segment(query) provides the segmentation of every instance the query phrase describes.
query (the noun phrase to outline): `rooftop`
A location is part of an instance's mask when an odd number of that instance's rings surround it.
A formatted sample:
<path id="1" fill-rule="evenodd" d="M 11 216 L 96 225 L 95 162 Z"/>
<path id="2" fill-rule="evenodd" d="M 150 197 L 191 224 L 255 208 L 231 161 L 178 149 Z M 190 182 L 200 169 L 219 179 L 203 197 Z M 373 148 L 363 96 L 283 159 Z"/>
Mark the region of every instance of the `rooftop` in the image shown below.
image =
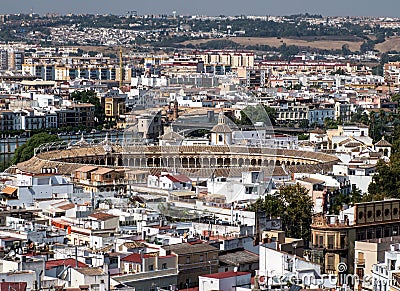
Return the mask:
<path id="1" fill-rule="evenodd" d="M 93 213 L 88 216 L 90 217 L 100 221 L 104 221 L 112 219 L 118 217 L 107 213 L 101 212 L 96 212 L 98 213 Z"/>
<path id="2" fill-rule="evenodd" d="M 216 279 L 224 279 L 228 278 L 241 276 L 246 275 L 251 275 L 251 273 L 249 272 L 240 272 L 228 271 L 230 272 L 217 273 L 206 275 L 202 275 L 201 277 L 211 278 Z"/>
<path id="3" fill-rule="evenodd" d="M 52 269 L 52 268 L 60 266 L 65 266 L 65 267 L 69 266 L 72 267 L 76 267 L 76 260 L 71 258 L 66 258 L 68 259 L 64 259 L 50 260 L 46 262 L 46 270 Z M 84 268 L 88 267 L 87 265 L 79 261 L 78 262 L 78 267 L 80 268 Z"/>
<path id="4" fill-rule="evenodd" d="M 85 268 L 80 268 L 74 269 L 77 271 L 82 274 L 86 276 L 98 276 L 105 275 L 103 269 L 95 267 L 89 267 Z"/>
<path id="5" fill-rule="evenodd" d="M 194 245 L 187 243 L 180 243 L 182 244 L 178 244 L 162 247 L 166 250 L 169 250 L 174 253 L 178 255 L 181 255 L 195 253 L 200 253 L 204 252 L 213 251 L 217 252 L 219 250 L 218 249 L 212 246 L 205 244 L 194 244 Z"/>

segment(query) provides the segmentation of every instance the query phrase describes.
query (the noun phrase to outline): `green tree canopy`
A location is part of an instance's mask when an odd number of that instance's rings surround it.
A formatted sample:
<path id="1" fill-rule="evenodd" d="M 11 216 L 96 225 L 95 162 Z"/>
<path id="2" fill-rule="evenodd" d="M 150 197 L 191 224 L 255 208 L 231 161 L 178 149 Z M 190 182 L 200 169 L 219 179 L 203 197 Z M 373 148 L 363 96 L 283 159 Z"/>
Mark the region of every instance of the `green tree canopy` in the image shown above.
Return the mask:
<path id="1" fill-rule="evenodd" d="M 259 199 L 249 207 L 249 210 L 256 211 L 260 210 L 265 211 L 267 216 L 278 218 L 282 218 L 283 229 L 288 237 L 301 238 L 308 242 L 311 234 L 311 229 L 313 204 L 307 189 L 297 183 L 298 184 L 285 186 L 281 187 L 278 196 L 268 195 L 263 199 Z"/>
<path id="2" fill-rule="evenodd" d="M 259 104 L 256 106 L 248 106 L 241 111 L 241 119 L 236 121 L 238 123 L 244 125 L 252 125 L 257 122 L 263 122 L 267 125 L 269 125 L 268 119 L 269 120 L 271 125 L 276 125 L 276 113 L 275 109 L 265 105 L 266 106 Z"/>
<path id="3" fill-rule="evenodd" d="M 34 153 L 34 149 L 45 143 L 60 141 L 60 138 L 56 135 L 52 135 L 45 132 L 44 132 L 33 135 L 32 137 L 28 139 L 26 143 L 17 148 L 11 161 L 12 164 L 15 164 L 28 160 L 33 157 Z"/>

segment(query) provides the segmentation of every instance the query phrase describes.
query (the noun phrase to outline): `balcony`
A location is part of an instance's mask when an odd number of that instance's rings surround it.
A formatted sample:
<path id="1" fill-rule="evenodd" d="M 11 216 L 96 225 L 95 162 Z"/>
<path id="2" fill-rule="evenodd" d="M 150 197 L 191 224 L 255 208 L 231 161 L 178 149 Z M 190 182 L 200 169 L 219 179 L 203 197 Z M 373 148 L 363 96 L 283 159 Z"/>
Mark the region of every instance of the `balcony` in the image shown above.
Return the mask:
<path id="1" fill-rule="evenodd" d="M 357 267 L 361 267 L 359 268 L 365 267 L 365 259 L 363 258 L 356 258 L 356 263 Z"/>
<path id="2" fill-rule="evenodd" d="M 347 246 L 344 244 L 343 244 L 336 246 L 332 244 L 324 245 L 315 244 L 311 246 L 313 247 L 311 248 L 316 249 L 330 251 L 342 251 L 347 250 Z"/>

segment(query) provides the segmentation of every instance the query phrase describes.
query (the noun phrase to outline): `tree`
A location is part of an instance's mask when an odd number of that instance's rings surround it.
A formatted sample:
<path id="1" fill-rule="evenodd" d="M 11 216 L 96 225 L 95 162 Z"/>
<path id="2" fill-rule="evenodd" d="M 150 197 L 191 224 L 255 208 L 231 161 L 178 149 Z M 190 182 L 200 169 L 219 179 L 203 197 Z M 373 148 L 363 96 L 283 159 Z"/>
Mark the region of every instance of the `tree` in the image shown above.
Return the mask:
<path id="1" fill-rule="evenodd" d="M 257 122 L 264 122 L 264 124 L 269 125 L 268 118 L 269 120 L 271 125 L 276 125 L 276 112 L 273 108 L 259 104 L 260 105 L 254 106 L 248 106 L 241 111 L 241 118 L 240 120 L 236 120 L 236 123 L 244 125 L 252 125 Z"/>
<path id="2" fill-rule="evenodd" d="M 327 129 L 334 129 L 339 127 L 337 126 L 341 123 L 338 121 L 336 121 L 328 117 L 324 119 L 324 127 Z"/>
<path id="3" fill-rule="evenodd" d="M 363 194 L 360 188 L 354 187 L 351 192 L 350 195 L 350 203 L 353 205 L 357 203 L 359 203 L 363 201 Z"/>
<path id="4" fill-rule="evenodd" d="M 268 217 L 281 218 L 283 226 L 283 229 L 288 237 L 301 238 L 309 242 L 311 232 L 312 214 L 313 204 L 308 192 L 308 190 L 299 184 L 280 187 L 278 196 L 268 195 L 263 199 L 259 199 L 248 208 L 251 211 L 264 211 Z"/>
<path id="5" fill-rule="evenodd" d="M 58 136 L 49 134 L 45 132 L 44 132 L 33 135 L 32 137 L 28 139 L 26 143 L 17 148 L 11 161 L 12 164 L 15 164 L 28 160 L 33 157 L 34 153 L 34 149 L 38 147 L 43 144 L 53 142 L 60 141 L 60 138 Z"/>
<path id="6" fill-rule="evenodd" d="M 297 183 L 298 184 L 285 186 L 281 187 L 279 192 L 280 198 L 283 202 L 285 206 L 285 211 L 282 217 L 283 224 L 286 235 L 290 237 L 301 238 L 307 242 L 310 240 L 311 232 L 311 228 L 313 208 L 313 203 L 308 190 L 304 187 Z"/>
<path id="7" fill-rule="evenodd" d="M 368 188 L 369 197 L 366 199 L 374 200 L 377 198 L 400 198 L 400 153 L 395 153 L 391 155 L 390 162 L 386 164 L 383 160 L 378 161 L 376 168 L 376 173 L 373 177 L 371 182 Z"/>

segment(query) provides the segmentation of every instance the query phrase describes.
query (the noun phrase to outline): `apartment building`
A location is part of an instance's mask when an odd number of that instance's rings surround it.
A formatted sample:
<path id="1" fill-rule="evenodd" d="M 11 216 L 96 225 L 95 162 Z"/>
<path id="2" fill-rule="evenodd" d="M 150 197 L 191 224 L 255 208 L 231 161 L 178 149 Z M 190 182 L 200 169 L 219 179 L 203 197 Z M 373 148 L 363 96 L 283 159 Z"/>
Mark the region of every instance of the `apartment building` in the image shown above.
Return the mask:
<path id="1" fill-rule="evenodd" d="M 198 286 L 199 282 L 199 276 L 218 272 L 218 267 L 219 263 L 218 256 L 218 249 L 212 246 L 202 243 L 181 243 L 162 247 L 165 253 L 164 255 L 169 255 L 173 254 L 177 256 L 178 266 L 178 274 L 177 287 L 180 289 L 188 288 Z"/>
<path id="2" fill-rule="evenodd" d="M 105 116 L 107 120 L 112 121 L 118 121 L 121 117 L 121 116 L 125 114 L 126 107 L 125 103 L 126 97 L 124 96 L 111 96 L 109 97 L 105 97 Z"/>
<path id="3" fill-rule="evenodd" d="M 19 130 L 21 129 L 21 119 L 19 114 L 10 110 L 0 110 L 0 131 L 4 132 L 8 131 Z"/>
<path id="4" fill-rule="evenodd" d="M 312 261 L 320 264 L 325 272 L 330 273 L 337 273 L 339 263 L 343 263 L 347 264 L 349 273 L 354 273 L 354 268 L 353 263 L 355 259 L 355 241 L 360 241 L 368 239 L 372 239 L 387 238 L 398 234 L 400 225 L 399 215 L 400 199 L 390 199 L 388 200 L 360 203 L 355 204 L 355 206 L 343 211 L 338 215 L 327 216 L 322 214 L 315 217 L 311 226 L 311 257 Z"/>
<path id="5" fill-rule="evenodd" d="M 205 65 L 210 65 L 219 64 L 232 67 L 232 68 L 245 67 L 254 67 L 254 60 L 255 56 L 253 52 L 244 51 L 216 50 L 206 50 L 208 51 L 199 52 L 194 54 L 203 61 Z"/>
<path id="6" fill-rule="evenodd" d="M 66 127 L 71 126 L 73 127 L 82 125 L 89 128 L 94 127 L 95 123 L 95 105 L 87 103 L 82 104 L 74 104 L 64 109 L 57 110 L 58 124 L 59 127 Z"/>
<path id="7" fill-rule="evenodd" d="M 400 83 L 400 62 L 390 62 L 385 64 L 384 65 L 384 76 L 385 80 L 389 85 L 394 86 L 398 86 Z"/>

